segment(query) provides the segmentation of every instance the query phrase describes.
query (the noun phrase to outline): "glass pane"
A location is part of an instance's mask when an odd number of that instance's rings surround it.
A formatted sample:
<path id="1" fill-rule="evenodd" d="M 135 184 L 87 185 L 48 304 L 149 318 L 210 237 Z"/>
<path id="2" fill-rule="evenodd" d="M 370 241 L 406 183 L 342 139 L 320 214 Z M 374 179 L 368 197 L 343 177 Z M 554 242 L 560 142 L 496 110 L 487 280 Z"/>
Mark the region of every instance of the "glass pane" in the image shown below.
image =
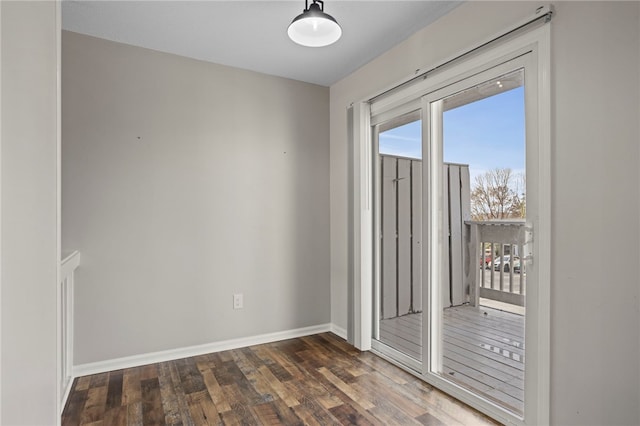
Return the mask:
<path id="1" fill-rule="evenodd" d="M 378 189 L 377 193 L 378 207 L 377 224 L 379 236 L 377 271 L 378 281 L 377 296 L 378 322 L 374 328 L 374 336 L 378 341 L 400 353 L 398 360 L 414 367 L 422 360 L 422 285 L 421 274 L 422 184 L 422 124 L 419 110 L 383 124 L 378 129 Z"/>
<path id="2" fill-rule="evenodd" d="M 411 158 L 420 160 L 422 156 L 421 120 L 420 119 L 383 131 L 379 135 L 379 154 L 400 157 Z"/>
<path id="3" fill-rule="evenodd" d="M 435 322 L 441 327 L 438 358 L 432 365 L 435 373 L 519 415 L 524 413 L 524 341 L 526 270 L 520 256 L 523 252 L 526 205 L 524 78 L 523 71 L 516 71 L 455 94 L 443 100 L 443 175 L 442 266 L 440 294 L 443 308 Z M 474 236 L 482 236 L 478 242 Z"/>

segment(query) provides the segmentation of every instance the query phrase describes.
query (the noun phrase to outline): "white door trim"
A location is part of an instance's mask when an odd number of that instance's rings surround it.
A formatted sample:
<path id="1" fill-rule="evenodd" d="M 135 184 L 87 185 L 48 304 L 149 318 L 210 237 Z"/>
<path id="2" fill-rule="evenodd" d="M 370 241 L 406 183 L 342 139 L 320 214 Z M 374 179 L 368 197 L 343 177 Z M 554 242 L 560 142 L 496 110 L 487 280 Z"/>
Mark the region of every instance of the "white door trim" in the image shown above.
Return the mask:
<path id="1" fill-rule="evenodd" d="M 61 17 L 62 9 L 61 0 L 55 0 L 56 65 L 56 228 L 56 251 L 57 273 L 57 308 L 56 312 L 57 320 L 56 335 L 57 345 L 57 358 L 56 362 L 57 374 L 56 399 L 58 406 L 57 424 L 61 425 L 61 417 L 68 394 L 69 388 L 65 391 L 62 385 L 64 380 L 62 364 L 67 359 L 66 352 L 70 349 L 63 344 L 63 337 L 62 322 L 63 314 L 61 272 L 61 260 L 62 255 L 61 240 L 61 116 L 62 112 L 61 105 L 61 46 L 62 28 Z"/>
<path id="2" fill-rule="evenodd" d="M 371 118 L 370 105 L 364 101 L 353 105 L 354 124 L 353 129 L 353 192 L 353 258 L 354 266 L 353 270 L 354 302 L 353 311 L 354 327 L 353 345 L 362 351 L 371 350 L 372 332 L 373 276 L 373 207 L 372 192 L 373 184 L 370 116 Z"/>
<path id="3" fill-rule="evenodd" d="M 3 271 L 2 262 L 2 243 L 1 245 L 2 237 L 2 193 L 1 189 L 2 178 L 1 180 L 2 172 L 2 111 L 2 53 L 1 42 L 0 44 L 0 383 L 3 383 L 2 378 L 2 320 L 1 322 L 2 314 L 2 292 L 3 288 L 2 281 L 2 269 Z M 2 422 L 2 386 L 0 385 L 0 425 Z M 2 36 L 2 5 L 0 2 L 0 40 Z"/>

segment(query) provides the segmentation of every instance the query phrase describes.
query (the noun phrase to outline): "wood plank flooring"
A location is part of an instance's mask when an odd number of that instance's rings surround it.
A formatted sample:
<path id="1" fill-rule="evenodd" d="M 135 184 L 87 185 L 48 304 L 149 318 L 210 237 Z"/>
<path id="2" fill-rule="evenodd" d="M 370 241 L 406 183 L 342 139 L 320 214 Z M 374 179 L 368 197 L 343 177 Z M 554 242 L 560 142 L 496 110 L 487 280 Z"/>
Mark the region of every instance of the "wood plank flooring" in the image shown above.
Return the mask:
<path id="1" fill-rule="evenodd" d="M 443 373 L 448 379 L 493 401 L 517 414 L 523 414 L 524 403 L 524 316 L 486 307 L 459 306 L 444 309 L 443 320 Z M 422 314 L 418 313 L 381 321 L 379 340 L 417 359 L 421 359 L 422 349 L 422 334 L 421 330 Z"/>
<path id="2" fill-rule="evenodd" d="M 62 417 L 62 425 L 310 425 L 494 425 L 492 420 L 371 353 L 358 351 L 332 333 L 317 335 L 200 356 L 77 378 L 74 383 Z"/>

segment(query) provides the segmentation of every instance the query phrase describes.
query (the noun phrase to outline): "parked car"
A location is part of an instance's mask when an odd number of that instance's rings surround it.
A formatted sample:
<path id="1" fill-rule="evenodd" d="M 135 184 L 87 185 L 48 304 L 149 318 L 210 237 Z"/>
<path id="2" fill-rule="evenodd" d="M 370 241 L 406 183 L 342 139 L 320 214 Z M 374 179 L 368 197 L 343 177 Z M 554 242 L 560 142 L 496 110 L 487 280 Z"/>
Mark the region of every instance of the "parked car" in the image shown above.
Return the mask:
<path id="1" fill-rule="evenodd" d="M 515 257 L 513 263 L 513 269 L 514 273 L 520 273 L 521 271 L 521 263 L 519 258 L 517 257 Z"/>
<path id="2" fill-rule="evenodd" d="M 513 257 L 513 263 L 510 255 L 506 255 L 499 258 L 494 261 L 493 266 L 494 271 L 500 271 L 501 267 L 503 268 L 504 272 L 510 272 L 512 265 L 515 273 L 519 273 L 521 268 L 520 263 L 520 259 L 517 255 Z"/>
<path id="3" fill-rule="evenodd" d="M 506 256 L 499 257 L 494 260 L 493 265 L 493 270 L 496 271 L 500 271 L 500 268 L 502 264 L 508 262 L 510 258 L 510 255 L 504 255 Z"/>

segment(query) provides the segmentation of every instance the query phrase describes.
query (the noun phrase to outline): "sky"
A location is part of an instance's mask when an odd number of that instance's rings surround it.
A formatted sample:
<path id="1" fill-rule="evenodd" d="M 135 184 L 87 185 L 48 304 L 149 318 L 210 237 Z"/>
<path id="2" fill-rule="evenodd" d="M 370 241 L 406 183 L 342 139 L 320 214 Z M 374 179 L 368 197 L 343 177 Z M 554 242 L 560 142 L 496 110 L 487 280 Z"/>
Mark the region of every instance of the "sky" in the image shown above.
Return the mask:
<path id="1" fill-rule="evenodd" d="M 472 187 L 476 176 L 494 168 L 511 168 L 514 175 L 525 170 L 524 87 L 520 87 L 444 112 L 443 124 L 444 142 L 444 162 L 469 164 Z M 416 121 L 380 134 L 380 153 L 416 158 L 421 158 L 421 121 Z"/>

